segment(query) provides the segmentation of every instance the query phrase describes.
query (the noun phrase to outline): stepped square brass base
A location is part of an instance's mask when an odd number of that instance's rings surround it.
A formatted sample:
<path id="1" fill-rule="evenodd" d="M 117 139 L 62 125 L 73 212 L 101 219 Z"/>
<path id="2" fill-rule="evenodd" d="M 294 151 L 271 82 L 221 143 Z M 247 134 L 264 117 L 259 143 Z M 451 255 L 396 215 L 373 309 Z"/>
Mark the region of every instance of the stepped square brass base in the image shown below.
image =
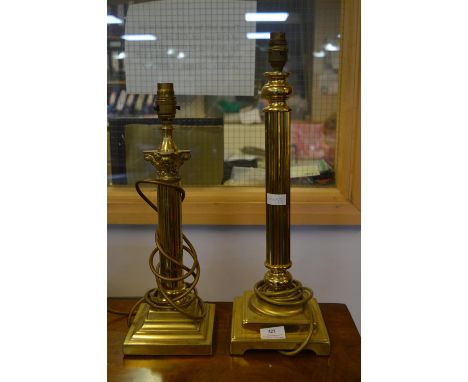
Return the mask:
<path id="1" fill-rule="evenodd" d="M 123 348 L 124 355 L 208 355 L 212 354 L 212 342 L 215 308 L 214 304 L 203 303 L 207 312 L 205 317 L 201 320 L 194 320 L 185 316 L 181 313 L 173 310 L 161 311 L 154 310 L 147 303 L 142 303 L 139 308 L 134 320 L 124 341 Z"/>
<path id="2" fill-rule="evenodd" d="M 317 328 L 305 348 L 313 351 L 318 355 L 330 355 L 330 342 L 327 330 L 318 304 L 315 298 L 311 299 L 305 308 L 306 312 L 289 316 L 269 316 L 257 313 L 252 310 L 249 305 L 249 300 L 254 293 L 251 291 L 246 291 L 243 296 L 235 298 L 233 305 L 230 351 L 232 355 L 242 355 L 246 350 L 257 349 L 293 350 L 299 346 L 306 338 L 310 325 L 310 318 L 312 313 L 317 323 Z M 275 327 L 277 326 L 285 326 L 286 339 L 275 339 L 265 340 L 260 338 L 260 328 Z"/>

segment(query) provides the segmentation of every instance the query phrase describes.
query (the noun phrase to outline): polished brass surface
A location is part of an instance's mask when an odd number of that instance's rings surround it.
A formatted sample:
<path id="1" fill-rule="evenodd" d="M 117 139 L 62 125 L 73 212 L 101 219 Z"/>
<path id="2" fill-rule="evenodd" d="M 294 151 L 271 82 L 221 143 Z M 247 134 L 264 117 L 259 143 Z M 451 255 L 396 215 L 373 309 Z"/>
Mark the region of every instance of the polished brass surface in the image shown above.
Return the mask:
<path id="1" fill-rule="evenodd" d="M 309 331 L 312 316 L 314 323 L 312 335 L 303 349 L 314 351 L 318 355 L 330 355 L 330 342 L 329 337 L 320 309 L 316 300 L 312 298 L 307 304 L 303 313 L 286 317 L 278 317 L 256 314 L 248 308 L 248 302 L 253 295 L 253 292 L 249 291 L 240 297 L 236 297 L 233 304 L 231 332 L 231 338 L 230 351 L 232 355 L 243 355 L 247 350 L 262 349 L 271 349 L 283 351 L 293 351 L 299 347 L 307 336 Z M 278 339 L 262 340 L 260 336 L 260 328 L 281 326 L 285 325 L 286 339 Z"/>
<path id="2" fill-rule="evenodd" d="M 212 354 L 212 338 L 214 321 L 215 305 L 205 303 L 206 317 L 202 320 L 194 320 L 179 312 L 172 310 L 155 310 L 145 303 L 140 305 L 139 309 L 127 335 L 124 342 L 124 354 L 129 355 L 208 355 Z"/>
<path id="3" fill-rule="evenodd" d="M 265 73 L 267 81 L 262 90 L 262 97 L 268 100 L 269 104 L 264 109 L 265 114 L 266 180 L 266 257 L 265 266 L 268 270 L 263 279 L 255 284 L 253 291 L 249 291 L 234 301 L 233 312 L 231 350 L 232 354 L 241 354 L 248 349 L 283 349 L 282 354 L 295 355 L 303 349 L 313 350 L 320 355 L 329 354 L 330 344 L 327 332 L 317 303 L 310 288 L 305 287 L 298 281 L 294 279 L 288 270 L 292 265 L 290 257 L 290 180 L 291 110 L 286 102 L 293 90 L 287 81 L 288 73 L 282 71 L 287 61 L 287 41 L 283 32 L 272 32 L 270 36 L 268 56 L 273 71 Z M 259 333 L 260 327 L 279 326 L 286 326 L 286 340 L 261 340 Z"/>
<path id="4" fill-rule="evenodd" d="M 272 67 L 274 72 L 282 72 L 284 66 L 287 61 L 288 47 L 284 32 L 271 32 L 269 42 L 268 59 Z"/>
<path id="5" fill-rule="evenodd" d="M 180 185 L 179 167 L 190 158 L 190 150 L 178 150 L 172 136 L 173 125 L 177 106 L 172 83 L 158 84 L 155 109 L 161 121 L 162 140 L 159 149 L 144 152 L 144 158 L 154 166 L 156 171 L 155 180 L 145 180 L 136 182 L 136 191 L 158 214 L 158 226 L 155 236 L 156 246 L 149 257 L 149 266 L 155 276 L 157 287 L 147 292 L 124 341 L 123 352 L 128 355 L 211 354 L 211 348 L 214 319 L 214 305 L 203 302 L 197 294 L 196 285 L 200 276 L 200 268 L 195 248 L 182 232 L 182 202 L 186 194 Z M 152 202 L 141 188 L 141 184 L 150 184 L 157 187 L 157 205 Z M 191 267 L 184 265 L 183 260 L 184 251 L 192 257 L 193 263 Z M 159 254 L 159 261 L 155 266 L 154 262 L 157 254 Z M 193 281 L 188 281 L 191 276 Z"/>
<path id="6" fill-rule="evenodd" d="M 285 195 L 285 203 L 281 205 L 266 204 L 266 246 L 267 250 L 265 266 L 269 269 L 265 277 L 269 289 L 287 289 L 291 288 L 292 277 L 287 270 L 291 265 L 290 256 L 290 133 L 290 109 L 286 102 L 292 92 L 292 88 L 287 81 L 288 73 L 281 71 L 287 60 L 287 44 L 284 33 L 278 32 L 272 32 L 269 44 L 269 61 L 275 71 L 265 73 L 267 81 L 262 90 L 262 96 L 270 102 L 264 109 L 265 114 L 266 174 L 266 194 Z"/>

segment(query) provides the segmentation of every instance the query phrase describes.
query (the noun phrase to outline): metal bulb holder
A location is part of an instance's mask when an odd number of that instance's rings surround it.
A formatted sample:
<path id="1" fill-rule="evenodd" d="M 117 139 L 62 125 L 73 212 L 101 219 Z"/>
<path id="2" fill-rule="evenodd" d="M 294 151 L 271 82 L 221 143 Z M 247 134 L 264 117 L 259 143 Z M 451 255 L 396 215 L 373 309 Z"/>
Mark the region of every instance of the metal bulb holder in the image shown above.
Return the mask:
<path id="1" fill-rule="evenodd" d="M 150 269 L 155 276 L 157 287 L 147 292 L 140 306 L 124 341 L 123 352 L 127 355 L 206 355 L 212 354 L 212 338 L 214 321 L 215 305 L 203 302 L 197 294 L 196 285 L 200 276 L 200 268 L 194 247 L 182 232 L 182 202 L 186 194 L 180 185 L 179 169 L 185 161 L 190 159 L 190 151 L 178 149 L 173 139 L 172 130 L 177 107 L 172 83 L 158 83 L 155 109 L 161 122 L 162 141 L 158 149 L 144 152 L 144 159 L 148 161 L 155 167 L 156 175 L 155 180 L 144 180 L 136 183 L 136 190 L 149 206 L 158 213 L 158 224 L 155 236 L 156 246 L 149 258 Z M 140 187 L 143 184 L 149 184 L 157 187 L 157 204 L 153 203 Z M 184 265 L 183 260 L 184 252 L 192 258 L 192 266 Z M 159 254 L 159 262 L 155 265 L 154 262 Z"/>
<path id="2" fill-rule="evenodd" d="M 294 355 L 305 349 L 313 350 L 317 355 L 328 355 L 330 351 L 330 341 L 320 309 L 311 289 L 303 286 L 299 281 L 293 279 L 291 274 L 288 270 L 292 265 L 290 258 L 290 140 L 291 132 L 290 109 L 286 101 L 293 91 L 287 80 L 289 73 L 282 71 L 287 60 L 288 48 L 284 32 L 271 32 L 269 43 L 268 58 L 274 71 L 264 73 L 267 81 L 262 90 L 262 96 L 270 102 L 263 110 L 265 114 L 266 180 L 266 256 L 265 267 L 268 269 L 263 279 L 256 283 L 252 291 L 247 291 L 240 297 L 235 298 L 233 306 L 233 315 L 231 331 L 231 354 L 240 355 L 250 349 L 275 349 L 286 355 Z M 285 338 L 264 339 L 260 334 L 260 329 L 277 327 L 284 326 Z"/>

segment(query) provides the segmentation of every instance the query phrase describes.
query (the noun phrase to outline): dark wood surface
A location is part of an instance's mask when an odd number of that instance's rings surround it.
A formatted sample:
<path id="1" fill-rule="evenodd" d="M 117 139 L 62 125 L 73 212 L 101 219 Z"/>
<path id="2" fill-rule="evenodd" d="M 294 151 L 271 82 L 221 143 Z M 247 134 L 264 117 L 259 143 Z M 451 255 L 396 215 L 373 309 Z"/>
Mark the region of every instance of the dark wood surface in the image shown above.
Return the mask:
<path id="1" fill-rule="evenodd" d="M 225 382 L 260 381 L 277 381 L 286 382 L 309 381 L 360 381 L 360 336 L 345 304 L 320 304 L 321 309 L 331 341 L 331 356 L 316 356 L 313 352 L 305 351 L 294 357 L 284 356 L 275 351 L 252 350 L 247 352 L 242 356 L 231 356 L 229 352 L 232 302 L 217 302 L 216 306 L 212 356 L 123 356 L 122 346 L 127 330 L 126 317 L 108 314 L 108 381 L 162 382 L 219 381 Z M 136 300 L 132 299 L 108 299 L 108 307 L 114 309 L 128 311 Z"/>

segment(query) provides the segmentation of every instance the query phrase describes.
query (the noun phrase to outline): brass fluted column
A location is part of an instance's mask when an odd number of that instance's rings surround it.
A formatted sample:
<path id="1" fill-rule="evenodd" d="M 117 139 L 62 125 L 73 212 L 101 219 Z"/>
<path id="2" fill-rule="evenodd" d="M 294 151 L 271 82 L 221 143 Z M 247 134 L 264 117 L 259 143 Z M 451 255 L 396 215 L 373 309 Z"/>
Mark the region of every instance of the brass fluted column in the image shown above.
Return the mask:
<path id="1" fill-rule="evenodd" d="M 265 114 L 266 176 L 266 258 L 265 265 L 268 269 L 263 280 L 256 284 L 255 293 L 250 300 L 249 304 L 252 309 L 260 313 L 279 316 L 287 314 L 296 314 L 302 311 L 301 301 L 305 303 L 304 295 L 300 293 L 301 284 L 294 280 L 287 270 L 291 267 L 290 252 L 290 161 L 291 131 L 290 108 L 287 104 L 287 100 L 293 91 L 287 80 L 289 73 L 283 71 L 288 55 L 288 48 L 284 32 L 272 32 L 269 39 L 268 59 L 273 71 L 264 73 L 267 81 L 262 90 L 262 97 L 270 102 L 263 110 Z M 312 292 L 307 287 L 305 298 L 310 299 Z"/>
<path id="2" fill-rule="evenodd" d="M 320 309 L 311 289 L 303 286 L 299 281 L 293 279 L 288 269 L 292 266 L 290 255 L 290 169 L 291 123 L 290 114 L 291 110 L 286 102 L 293 90 L 287 81 L 288 73 L 282 71 L 287 59 L 288 49 L 285 34 L 281 32 L 272 32 L 270 36 L 268 56 L 273 71 L 264 73 L 267 81 L 262 90 L 262 96 L 270 102 L 264 109 L 265 115 L 266 189 L 266 256 L 265 267 L 268 269 L 263 279 L 256 283 L 253 291 L 247 291 L 240 297 L 235 298 L 233 306 L 233 316 L 231 330 L 231 354 L 239 355 L 250 349 L 276 349 L 285 355 L 294 355 L 305 349 L 313 350 L 317 355 L 327 355 L 330 351 L 330 342 Z M 279 326 L 279 333 L 285 333 L 283 338 L 264 336 L 262 329 L 268 328 L 267 333 L 275 332 Z"/>
<path id="3" fill-rule="evenodd" d="M 291 275 L 285 270 L 291 267 L 290 256 L 290 125 L 290 109 L 286 101 L 292 92 L 292 88 L 287 82 L 288 73 L 282 71 L 287 59 L 288 47 L 283 33 L 273 32 L 270 37 L 268 55 L 269 61 L 273 68 L 272 72 L 264 73 L 268 81 L 262 89 L 262 97 L 269 101 L 268 106 L 264 108 L 265 118 L 266 172 L 266 258 L 265 266 L 270 269 L 264 277 L 275 288 L 287 288 L 291 281 Z"/>
<path id="4" fill-rule="evenodd" d="M 162 141 L 158 149 L 144 152 L 144 159 L 148 161 L 155 167 L 156 175 L 154 180 L 143 180 L 136 183 L 137 192 L 158 214 L 158 224 L 155 236 L 156 246 L 149 257 L 149 265 L 156 279 L 157 287 L 147 291 L 124 342 L 124 354 L 133 355 L 194 355 L 211 354 L 215 304 L 203 303 L 197 293 L 196 286 L 200 276 L 200 268 L 195 248 L 182 232 L 182 203 L 186 192 L 181 188 L 179 170 L 180 166 L 190 158 L 190 150 L 178 150 L 172 136 L 173 124 L 177 107 L 172 83 L 158 83 L 155 109 L 161 122 Z M 140 187 L 141 184 L 149 184 L 157 187 L 157 204 L 153 203 Z M 191 267 L 184 265 L 183 260 L 184 251 L 192 257 L 193 262 Z M 154 261 L 157 253 L 159 262 L 155 265 Z"/>

